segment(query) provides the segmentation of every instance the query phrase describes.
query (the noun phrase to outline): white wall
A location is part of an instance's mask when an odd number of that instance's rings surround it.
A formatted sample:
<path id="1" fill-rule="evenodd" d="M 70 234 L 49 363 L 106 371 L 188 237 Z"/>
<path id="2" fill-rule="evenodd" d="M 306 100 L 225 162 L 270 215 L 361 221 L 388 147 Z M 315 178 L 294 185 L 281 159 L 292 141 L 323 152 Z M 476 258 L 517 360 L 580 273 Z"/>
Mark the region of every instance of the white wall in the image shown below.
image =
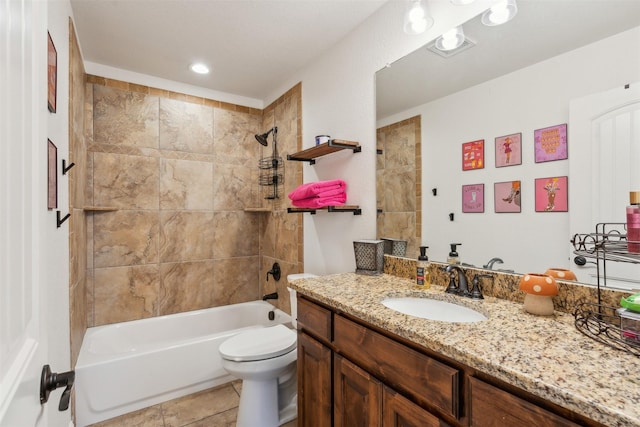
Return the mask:
<path id="1" fill-rule="evenodd" d="M 60 228 L 56 228 L 56 211 L 44 211 L 41 217 L 39 245 L 40 255 L 39 273 L 45 292 L 40 303 L 46 311 L 46 325 L 49 354 L 48 362 L 53 372 L 63 372 L 70 369 L 69 297 L 69 221 L 65 222 Z M 69 115 L 68 111 L 69 101 L 69 18 L 73 14 L 68 0 L 48 1 L 48 13 L 47 26 L 57 49 L 57 106 L 55 114 L 48 113 L 46 136 L 56 144 L 58 156 L 58 208 L 63 216 L 69 212 L 68 183 L 68 175 L 61 175 L 61 159 L 69 160 Z M 48 406 L 49 426 L 68 424 L 71 416 L 71 408 L 64 412 L 58 411 L 58 404 L 62 390 L 52 392 Z M 43 201 L 46 201 L 46 174 L 44 180 L 38 183 Z M 43 150 L 40 167 L 46 168 L 46 151 Z"/>
<path id="2" fill-rule="evenodd" d="M 347 181 L 347 204 L 361 205 L 362 215 L 357 217 L 347 213 L 333 213 L 319 212 L 315 215 L 304 214 L 304 259 L 306 272 L 321 274 L 355 271 L 353 240 L 376 237 L 375 173 L 375 119 L 375 72 L 430 41 L 445 31 L 477 15 L 496 1 L 478 1 L 466 7 L 455 6 L 444 0 L 434 0 L 429 3 L 435 22 L 434 27 L 419 36 L 406 36 L 402 30 L 405 1 L 389 1 L 353 32 L 328 52 L 305 68 L 293 74 L 289 81 L 272 92 L 271 100 L 275 99 L 284 91 L 297 82 L 302 81 L 303 125 L 303 146 L 308 147 L 314 145 L 314 135 L 327 134 L 335 138 L 359 141 L 363 148 L 361 153 L 342 152 L 319 159 L 314 166 L 305 165 L 303 172 L 305 182 L 338 178 Z"/>
<path id="3" fill-rule="evenodd" d="M 640 75 L 640 27 L 617 35 L 402 113 L 379 122 L 378 127 L 417 115 L 422 115 L 423 176 L 423 244 L 429 245 L 432 260 L 445 260 L 451 242 L 463 242 L 459 251 L 462 261 L 480 266 L 494 256 L 500 256 L 506 263 L 497 267 L 514 269 L 519 272 L 542 272 L 549 267 L 573 267 L 569 258 L 570 238 L 569 223 L 571 214 L 579 216 L 578 212 L 560 213 L 536 213 L 534 205 L 534 178 L 569 175 L 569 160 L 534 163 L 533 134 L 535 129 L 568 122 L 570 99 L 606 90 L 637 80 Z M 522 180 L 522 214 L 495 214 L 493 206 L 493 183 L 518 179 Z M 522 132 L 522 166 L 495 168 L 494 138 L 500 136 Z M 461 214 L 461 184 L 485 183 L 485 214 Z M 485 169 L 461 172 L 461 144 L 479 139 L 485 139 Z M 455 222 L 449 222 L 448 212 L 455 212 Z M 431 196 L 431 188 L 438 188 L 438 197 Z M 569 139 L 571 135 L 571 126 L 569 122 Z"/>

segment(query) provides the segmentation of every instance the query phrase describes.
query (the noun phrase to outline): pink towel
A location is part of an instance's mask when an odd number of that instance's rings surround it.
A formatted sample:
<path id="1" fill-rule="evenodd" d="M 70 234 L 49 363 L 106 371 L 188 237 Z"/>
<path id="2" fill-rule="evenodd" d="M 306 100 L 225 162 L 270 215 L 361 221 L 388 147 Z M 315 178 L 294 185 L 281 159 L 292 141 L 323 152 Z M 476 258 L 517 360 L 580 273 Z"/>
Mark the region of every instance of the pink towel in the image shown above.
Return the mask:
<path id="1" fill-rule="evenodd" d="M 314 197 L 296 200 L 292 200 L 292 205 L 297 207 L 304 208 L 320 208 L 330 206 L 343 205 L 346 201 L 346 193 L 341 193 L 341 194 L 329 197 Z"/>
<path id="2" fill-rule="evenodd" d="M 346 183 L 342 180 L 331 180 L 327 181 L 313 182 L 301 185 L 292 191 L 288 196 L 292 200 L 298 200 L 316 197 L 329 197 L 338 196 L 346 191 Z"/>

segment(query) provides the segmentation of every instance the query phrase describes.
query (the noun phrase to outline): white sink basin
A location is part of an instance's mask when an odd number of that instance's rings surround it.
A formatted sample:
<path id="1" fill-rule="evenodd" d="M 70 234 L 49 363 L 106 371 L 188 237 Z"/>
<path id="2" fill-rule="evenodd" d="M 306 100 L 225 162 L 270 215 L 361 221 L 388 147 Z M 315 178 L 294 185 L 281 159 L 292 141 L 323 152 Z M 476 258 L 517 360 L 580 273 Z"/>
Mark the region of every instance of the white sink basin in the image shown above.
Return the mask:
<path id="1" fill-rule="evenodd" d="M 393 310 L 406 314 L 431 320 L 458 323 L 466 323 L 477 322 L 488 319 L 485 315 L 477 311 L 467 307 L 443 301 L 428 298 L 408 297 L 400 297 L 398 298 L 387 298 L 380 302 L 385 306 Z"/>

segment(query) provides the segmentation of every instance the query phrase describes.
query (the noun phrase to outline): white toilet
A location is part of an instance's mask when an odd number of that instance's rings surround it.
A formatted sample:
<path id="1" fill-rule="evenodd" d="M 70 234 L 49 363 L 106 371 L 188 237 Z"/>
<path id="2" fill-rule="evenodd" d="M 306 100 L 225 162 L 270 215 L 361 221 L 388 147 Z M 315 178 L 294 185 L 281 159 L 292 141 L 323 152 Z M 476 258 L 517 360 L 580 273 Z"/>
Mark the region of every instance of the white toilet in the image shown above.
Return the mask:
<path id="1" fill-rule="evenodd" d="M 280 324 L 275 326 L 250 330 L 236 335 L 222 343 L 219 348 L 223 366 L 228 373 L 243 380 L 236 427 L 276 427 L 297 418 L 297 373 L 296 369 L 297 353 L 297 338 L 296 331 Z M 291 299 L 291 314 L 293 326 L 296 325 L 297 308 L 295 291 L 289 288 Z M 305 273 L 286 276 L 288 280 L 316 276 Z"/>

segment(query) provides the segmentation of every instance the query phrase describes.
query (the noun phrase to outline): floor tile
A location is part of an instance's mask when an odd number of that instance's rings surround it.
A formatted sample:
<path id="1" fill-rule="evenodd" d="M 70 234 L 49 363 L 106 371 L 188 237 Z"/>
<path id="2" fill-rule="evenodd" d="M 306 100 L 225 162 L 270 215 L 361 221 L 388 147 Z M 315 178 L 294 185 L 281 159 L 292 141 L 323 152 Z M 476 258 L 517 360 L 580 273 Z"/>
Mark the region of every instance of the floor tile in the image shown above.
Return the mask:
<path id="1" fill-rule="evenodd" d="M 160 404 L 123 415 L 91 425 L 90 427 L 165 427 L 163 420 Z"/>
<path id="2" fill-rule="evenodd" d="M 235 427 L 237 418 L 237 407 L 229 410 L 195 422 L 183 427 Z"/>
<path id="3" fill-rule="evenodd" d="M 181 427 L 226 411 L 230 409 L 237 408 L 239 403 L 239 396 L 232 385 L 228 384 L 219 388 L 210 389 L 161 404 L 165 427 Z"/>

